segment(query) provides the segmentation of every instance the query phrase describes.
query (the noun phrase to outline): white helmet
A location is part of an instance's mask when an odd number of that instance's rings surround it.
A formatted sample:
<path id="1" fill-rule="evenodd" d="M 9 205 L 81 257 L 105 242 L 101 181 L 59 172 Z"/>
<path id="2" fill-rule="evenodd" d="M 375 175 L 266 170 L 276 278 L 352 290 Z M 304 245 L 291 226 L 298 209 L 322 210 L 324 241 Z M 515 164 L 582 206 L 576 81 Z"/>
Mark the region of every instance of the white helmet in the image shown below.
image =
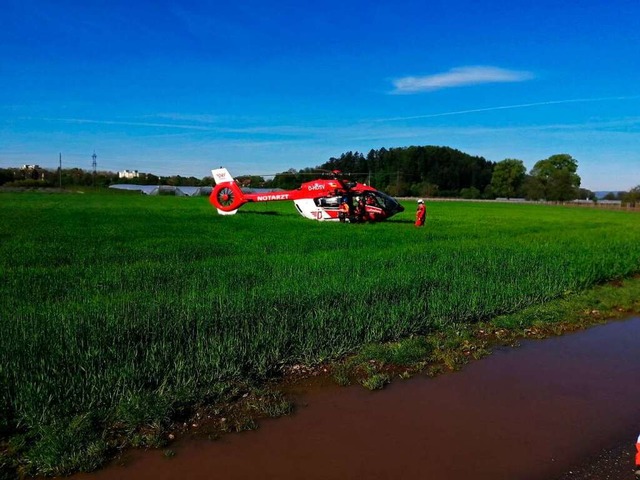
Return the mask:
<path id="1" fill-rule="evenodd" d="M 418 199 L 417 203 L 422 204 L 424 203 L 424 200 L 422 199 Z"/>

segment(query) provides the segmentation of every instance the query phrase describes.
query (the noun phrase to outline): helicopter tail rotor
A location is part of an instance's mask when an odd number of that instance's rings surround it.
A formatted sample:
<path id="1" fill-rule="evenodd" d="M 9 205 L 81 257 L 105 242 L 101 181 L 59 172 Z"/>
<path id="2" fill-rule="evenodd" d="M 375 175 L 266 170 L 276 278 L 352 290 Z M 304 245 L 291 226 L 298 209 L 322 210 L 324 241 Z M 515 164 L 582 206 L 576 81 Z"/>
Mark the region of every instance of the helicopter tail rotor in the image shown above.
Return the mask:
<path id="1" fill-rule="evenodd" d="M 238 208 L 246 202 L 243 192 L 233 178 L 225 168 L 221 168 L 212 171 L 213 178 L 216 183 L 209 198 L 210 202 L 217 210 L 220 215 L 232 215 L 236 213 Z"/>

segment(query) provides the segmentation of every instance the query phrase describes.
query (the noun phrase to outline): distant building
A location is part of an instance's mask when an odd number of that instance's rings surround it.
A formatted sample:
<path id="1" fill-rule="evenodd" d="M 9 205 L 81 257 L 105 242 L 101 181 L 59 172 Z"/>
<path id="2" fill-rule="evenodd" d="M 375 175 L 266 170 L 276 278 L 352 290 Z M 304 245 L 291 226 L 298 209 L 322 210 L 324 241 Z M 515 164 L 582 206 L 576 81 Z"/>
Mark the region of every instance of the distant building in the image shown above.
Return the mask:
<path id="1" fill-rule="evenodd" d="M 121 178 L 125 178 L 130 179 L 139 177 L 139 172 L 136 170 L 125 170 L 121 172 L 118 172 L 118 177 Z"/>
<path id="2" fill-rule="evenodd" d="M 40 169 L 40 166 L 36 164 L 37 165 L 32 165 L 24 164 L 26 165 L 22 165 L 21 170 L 33 170 Z"/>

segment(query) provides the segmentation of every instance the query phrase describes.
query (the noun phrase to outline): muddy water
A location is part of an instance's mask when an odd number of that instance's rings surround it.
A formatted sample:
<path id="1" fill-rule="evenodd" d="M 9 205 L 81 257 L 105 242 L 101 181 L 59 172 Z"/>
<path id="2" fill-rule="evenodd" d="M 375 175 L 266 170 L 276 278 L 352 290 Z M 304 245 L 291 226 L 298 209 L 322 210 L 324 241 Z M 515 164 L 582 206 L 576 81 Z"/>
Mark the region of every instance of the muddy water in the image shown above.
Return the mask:
<path id="1" fill-rule="evenodd" d="M 294 416 L 261 422 L 259 430 L 226 436 L 219 441 L 187 440 L 171 445 L 178 455 L 168 459 L 158 451 L 130 453 L 125 466 L 117 464 L 95 474 L 76 477 L 84 479 L 325 479 L 381 479 L 414 478 L 456 480 L 481 479 L 552 479 L 595 456 L 603 449 L 628 440 L 631 449 L 640 428 L 640 318 L 593 327 L 587 331 L 541 341 L 527 341 L 518 349 L 500 349 L 489 357 L 471 364 L 458 372 L 433 378 L 419 377 L 404 381 L 398 380 L 381 392 L 370 392 L 360 387 L 318 389 L 300 396 L 301 405 Z"/>

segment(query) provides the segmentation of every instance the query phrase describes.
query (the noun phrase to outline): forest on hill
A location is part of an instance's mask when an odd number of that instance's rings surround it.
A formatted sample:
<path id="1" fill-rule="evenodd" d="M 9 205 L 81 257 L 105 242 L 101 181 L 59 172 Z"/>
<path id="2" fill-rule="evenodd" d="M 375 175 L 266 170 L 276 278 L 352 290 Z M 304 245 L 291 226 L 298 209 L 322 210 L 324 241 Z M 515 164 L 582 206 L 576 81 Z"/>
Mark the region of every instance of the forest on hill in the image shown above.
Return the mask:
<path id="1" fill-rule="evenodd" d="M 309 181 L 309 174 L 316 174 L 324 170 L 328 171 L 339 170 L 355 180 L 372 185 L 394 196 L 433 196 L 456 197 L 466 194 L 478 197 L 484 192 L 490 184 L 495 163 L 478 156 L 473 156 L 449 147 L 433 146 L 411 146 L 387 149 L 371 150 L 367 155 L 357 152 L 347 152 L 338 157 L 332 157 L 326 162 L 314 168 L 308 168 L 298 171 L 291 170 L 275 177 L 268 185 L 283 188 L 295 188 L 303 181 Z"/>

